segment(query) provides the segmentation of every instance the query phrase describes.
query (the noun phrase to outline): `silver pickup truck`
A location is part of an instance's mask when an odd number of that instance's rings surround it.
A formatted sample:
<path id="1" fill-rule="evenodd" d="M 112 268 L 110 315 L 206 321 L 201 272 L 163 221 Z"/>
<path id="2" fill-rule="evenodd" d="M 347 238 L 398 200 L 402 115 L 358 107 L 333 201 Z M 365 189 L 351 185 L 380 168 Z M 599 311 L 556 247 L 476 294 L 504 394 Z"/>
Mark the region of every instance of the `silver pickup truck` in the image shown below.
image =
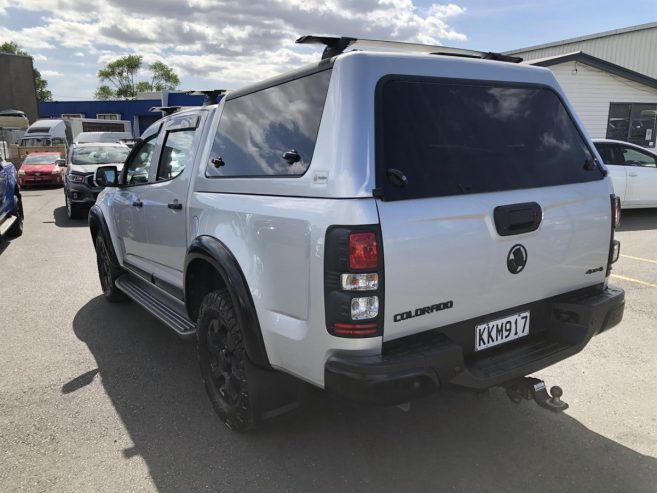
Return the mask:
<path id="1" fill-rule="evenodd" d="M 220 104 L 177 111 L 152 125 L 136 144 L 120 173 L 112 165 L 99 168 L 95 181 L 106 186 L 89 215 L 103 293 L 111 301 L 132 298 L 182 337 L 197 337 L 201 372 L 212 404 L 226 425 L 241 430 L 295 405 L 303 381 L 359 402 L 384 405 L 402 404 L 444 388 L 457 387 L 480 390 L 503 385 L 513 400 L 531 396 L 542 406 L 558 412 L 566 407 L 558 387 L 549 394 L 543 382 L 526 376 L 579 352 L 591 338 L 621 322 L 625 292 L 608 284 L 608 276 L 620 250 L 613 233 L 620 216 L 619 204 L 597 152 L 549 69 L 520 65 L 513 57 L 435 47 L 401 47 L 344 38 L 301 38 L 327 45 L 322 61 L 225 95 Z"/>

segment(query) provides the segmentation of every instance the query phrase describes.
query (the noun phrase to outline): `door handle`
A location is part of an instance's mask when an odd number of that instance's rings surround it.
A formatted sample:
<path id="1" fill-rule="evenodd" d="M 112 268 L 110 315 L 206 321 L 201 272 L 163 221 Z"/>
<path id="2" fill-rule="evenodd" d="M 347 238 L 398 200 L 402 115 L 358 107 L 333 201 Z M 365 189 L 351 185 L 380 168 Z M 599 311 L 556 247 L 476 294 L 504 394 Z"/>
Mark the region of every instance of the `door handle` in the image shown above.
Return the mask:
<path id="1" fill-rule="evenodd" d="M 529 203 L 523 203 L 499 206 L 494 209 L 494 220 L 497 231 L 500 236 L 508 236 L 532 232 L 538 229 L 542 220 L 542 210 L 539 204 L 534 201 Z"/>
<path id="2" fill-rule="evenodd" d="M 143 202 L 140 200 L 138 199 L 132 202 L 132 206 L 141 208 L 143 206 Z"/>
<path id="3" fill-rule="evenodd" d="M 182 203 L 177 202 L 179 201 L 175 201 L 173 202 L 168 204 L 168 208 L 174 210 L 182 210 L 183 206 Z"/>
<path id="4" fill-rule="evenodd" d="M 638 173 L 631 172 L 627 174 L 630 175 L 628 176 L 634 177 L 638 176 Z"/>

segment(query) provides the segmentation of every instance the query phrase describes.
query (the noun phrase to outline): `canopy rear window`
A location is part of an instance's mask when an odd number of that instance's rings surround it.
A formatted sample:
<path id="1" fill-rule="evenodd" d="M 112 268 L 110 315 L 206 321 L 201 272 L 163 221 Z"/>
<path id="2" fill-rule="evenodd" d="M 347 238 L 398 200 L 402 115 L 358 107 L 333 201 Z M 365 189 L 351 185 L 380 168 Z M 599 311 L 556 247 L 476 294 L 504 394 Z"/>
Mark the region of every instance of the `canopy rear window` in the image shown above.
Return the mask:
<path id="1" fill-rule="evenodd" d="M 603 175 L 599 167 L 591 165 L 593 156 L 558 95 L 550 89 L 542 86 L 525 86 L 432 78 L 390 76 L 381 80 L 377 88 L 376 122 L 377 128 L 377 185 L 385 200 L 395 200 L 491 192 L 579 183 L 601 179 Z"/>

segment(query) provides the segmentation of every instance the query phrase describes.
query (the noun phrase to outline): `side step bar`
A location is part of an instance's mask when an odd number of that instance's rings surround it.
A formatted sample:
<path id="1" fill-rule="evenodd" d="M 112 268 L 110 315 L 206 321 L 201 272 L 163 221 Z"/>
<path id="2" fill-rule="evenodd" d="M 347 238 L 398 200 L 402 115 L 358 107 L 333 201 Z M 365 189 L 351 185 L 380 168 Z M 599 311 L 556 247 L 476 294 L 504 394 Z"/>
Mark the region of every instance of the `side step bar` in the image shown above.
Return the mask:
<path id="1" fill-rule="evenodd" d="M 15 216 L 10 216 L 2 223 L 0 223 L 0 237 L 4 236 L 7 231 L 12 227 L 18 218 Z"/>
<path id="2" fill-rule="evenodd" d="M 129 273 L 127 273 L 116 279 L 115 283 L 117 287 L 129 297 L 161 321 L 182 338 L 194 337 L 196 331 L 195 323 L 186 316 L 184 304 L 178 300 L 165 293 L 154 286 Z"/>

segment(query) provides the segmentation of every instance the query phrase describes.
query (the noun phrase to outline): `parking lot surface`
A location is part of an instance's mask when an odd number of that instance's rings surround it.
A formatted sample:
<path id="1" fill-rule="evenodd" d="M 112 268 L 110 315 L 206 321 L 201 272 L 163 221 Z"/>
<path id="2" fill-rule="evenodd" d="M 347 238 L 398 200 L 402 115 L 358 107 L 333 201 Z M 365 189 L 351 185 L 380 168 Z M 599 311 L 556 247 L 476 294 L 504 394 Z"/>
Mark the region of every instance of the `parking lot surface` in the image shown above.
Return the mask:
<path id="1" fill-rule="evenodd" d="M 379 491 L 523 491 L 654 492 L 657 488 L 657 392 L 653 389 L 657 370 L 657 210 L 625 211 L 621 231 L 622 255 L 611 280 L 626 289 L 627 308 L 621 325 L 593 340 L 581 354 L 537 374 L 549 385 L 560 385 L 571 409 L 557 416 L 528 401 L 516 406 L 497 388 L 480 397 L 467 393 L 443 393 L 413 403 L 409 410 L 357 407 L 310 388 L 300 410 L 267 422 L 257 431 L 241 434 L 228 431 L 213 413 L 200 380 L 193 341 L 182 341 L 134 303 L 108 304 L 101 296 L 92 244 L 85 221 L 68 221 L 61 188 L 25 191 L 25 233 L 20 239 L 0 242 L 0 491 Z"/>

